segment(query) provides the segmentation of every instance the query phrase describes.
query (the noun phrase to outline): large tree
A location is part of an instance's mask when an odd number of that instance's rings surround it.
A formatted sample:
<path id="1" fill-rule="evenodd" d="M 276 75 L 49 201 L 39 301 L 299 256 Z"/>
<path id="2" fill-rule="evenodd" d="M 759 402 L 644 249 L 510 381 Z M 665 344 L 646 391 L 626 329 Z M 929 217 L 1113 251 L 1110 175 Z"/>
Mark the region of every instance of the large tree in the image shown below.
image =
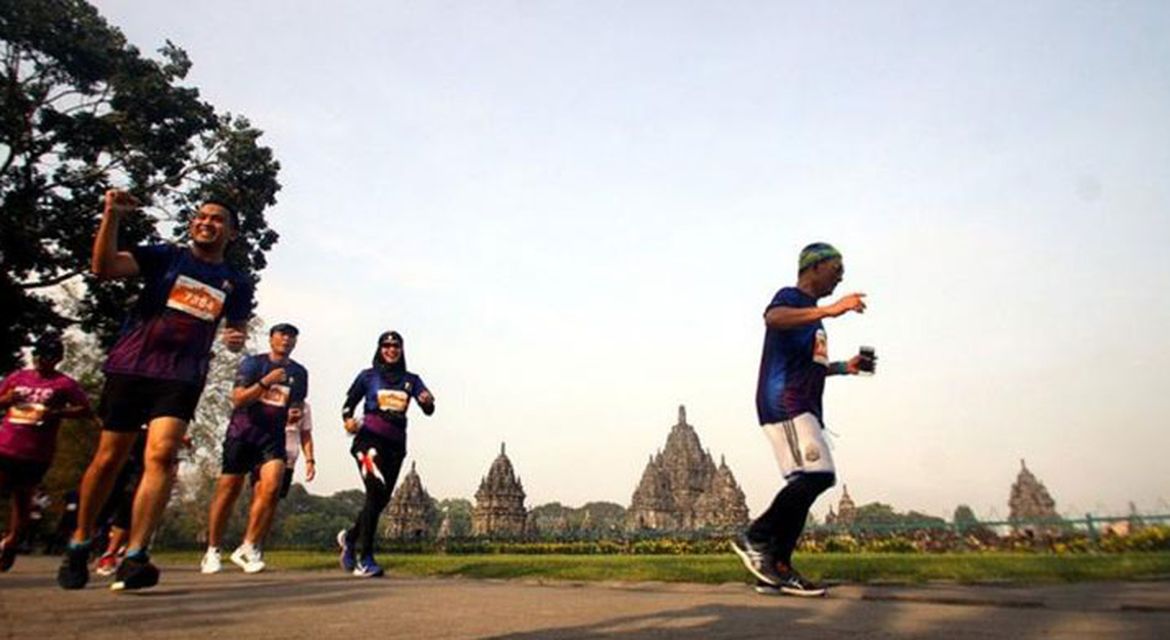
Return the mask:
<path id="1" fill-rule="evenodd" d="M 227 198 L 240 209 L 240 238 L 229 250 L 228 259 L 256 279 L 266 264 L 264 253 L 278 240 L 263 214 L 276 201 L 278 165 L 270 149 L 259 144 L 261 133 L 241 117 L 219 112 L 200 98 L 198 89 L 181 84 L 192 64 L 184 51 L 168 41 L 156 59 L 146 58 L 91 6 L 81 0 L 0 0 L 0 322 L 0 371 L 17 366 L 19 349 L 43 328 L 76 326 L 95 335 L 104 347 L 112 342 L 127 304 L 141 286 L 136 280 L 98 281 L 88 271 L 92 239 L 99 219 L 102 194 L 110 187 L 127 188 L 145 203 L 145 215 L 128 217 L 122 224 L 121 241 L 127 244 L 178 237 L 184 233 L 189 214 L 206 197 Z M 63 311 L 52 294 L 57 285 L 75 279 L 84 283 L 88 294 L 74 313 Z"/>

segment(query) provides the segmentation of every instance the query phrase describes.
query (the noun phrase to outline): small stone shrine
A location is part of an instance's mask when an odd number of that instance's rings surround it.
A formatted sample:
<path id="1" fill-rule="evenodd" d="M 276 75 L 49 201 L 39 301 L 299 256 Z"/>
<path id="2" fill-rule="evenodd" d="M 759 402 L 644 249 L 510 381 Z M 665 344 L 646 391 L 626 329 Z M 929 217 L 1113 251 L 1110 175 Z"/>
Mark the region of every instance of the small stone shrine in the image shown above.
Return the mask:
<path id="1" fill-rule="evenodd" d="M 434 502 L 426 491 L 416 470 L 415 464 L 412 460 L 411 469 L 399 485 L 392 497 L 387 510 L 387 525 L 385 531 L 385 537 L 408 540 L 420 540 L 430 536 L 430 523 L 436 518 Z"/>
<path id="2" fill-rule="evenodd" d="M 515 474 L 511 463 L 505 452 L 505 446 L 502 442 L 499 456 L 493 462 L 486 477 L 481 480 L 480 486 L 475 495 L 476 503 L 472 513 L 472 535 L 493 538 L 516 538 L 524 535 L 526 530 L 527 511 L 524 505 L 525 493 L 520 480 Z"/>

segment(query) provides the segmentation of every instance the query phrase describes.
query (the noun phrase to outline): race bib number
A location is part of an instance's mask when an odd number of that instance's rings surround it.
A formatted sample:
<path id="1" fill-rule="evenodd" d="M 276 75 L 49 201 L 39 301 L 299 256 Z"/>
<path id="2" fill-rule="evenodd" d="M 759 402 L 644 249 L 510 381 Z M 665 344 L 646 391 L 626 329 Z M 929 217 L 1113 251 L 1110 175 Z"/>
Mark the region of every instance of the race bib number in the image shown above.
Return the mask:
<path id="1" fill-rule="evenodd" d="M 167 300 L 167 307 L 180 311 L 205 321 L 214 322 L 220 317 L 225 304 L 226 294 L 222 291 L 192 278 L 179 274 Z"/>
<path id="2" fill-rule="evenodd" d="M 405 391 L 399 390 L 391 390 L 383 389 L 378 391 L 377 397 L 379 409 L 383 411 L 402 412 L 406 410 L 409 400 L 409 396 Z"/>
<path id="3" fill-rule="evenodd" d="M 10 406 L 7 416 L 9 422 L 13 424 L 34 426 L 42 423 L 46 413 L 46 407 L 38 403 L 20 403 Z"/>
<path id="4" fill-rule="evenodd" d="M 829 358 L 827 340 L 827 333 L 822 329 L 818 329 L 814 337 L 813 352 L 813 362 L 827 367 L 830 363 Z"/>
<path id="5" fill-rule="evenodd" d="M 274 384 L 264 391 L 260 398 L 260 402 L 267 405 L 277 407 L 284 407 L 288 405 L 291 394 L 291 390 L 289 386 L 278 384 Z"/>

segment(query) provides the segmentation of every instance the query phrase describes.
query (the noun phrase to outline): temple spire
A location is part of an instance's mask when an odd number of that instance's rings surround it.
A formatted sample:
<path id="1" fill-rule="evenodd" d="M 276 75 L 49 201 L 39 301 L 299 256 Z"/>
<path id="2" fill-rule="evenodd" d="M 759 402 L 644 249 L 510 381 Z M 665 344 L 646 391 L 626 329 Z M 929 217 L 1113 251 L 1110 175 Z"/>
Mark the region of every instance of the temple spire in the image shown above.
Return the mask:
<path id="1" fill-rule="evenodd" d="M 686 414 L 685 405 L 680 405 L 678 412 L 678 424 L 686 424 Z"/>

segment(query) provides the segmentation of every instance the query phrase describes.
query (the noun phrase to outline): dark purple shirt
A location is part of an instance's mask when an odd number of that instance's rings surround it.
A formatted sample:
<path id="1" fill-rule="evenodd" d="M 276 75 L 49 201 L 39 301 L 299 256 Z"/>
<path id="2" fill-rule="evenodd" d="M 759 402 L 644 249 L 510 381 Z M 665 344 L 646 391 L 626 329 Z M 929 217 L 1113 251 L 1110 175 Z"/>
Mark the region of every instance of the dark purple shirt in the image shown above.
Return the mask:
<path id="1" fill-rule="evenodd" d="M 420 377 L 410 372 L 405 372 L 398 381 L 391 383 L 376 369 L 370 368 L 359 373 L 348 391 L 344 407 L 351 411 L 359 402 L 364 401 L 363 406 L 362 429 L 393 441 L 405 444 L 406 439 L 407 419 L 406 414 L 411 397 L 415 399 L 428 388 Z"/>
<path id="2" fill-rule="evenodd" d="M 203 384 L 207 374 L 211 350 L 220 320 L 224 318 L 231 324 L 246 322 L 252 312 L 253 286 L 244 274 L 224 263 L 214 264 L 197 259 L 189 248 L 168 244 L 135 247 L 132 251 L 144 281 L 143 290 L 125 322 L 119 339 L 109 353 L 104 369 L 106 373 L 136 375 L 151 378 Z"/>
<path id="3" fill-rule="evenodd" d="M 290 359 L 278 362 L 271 360 L 268 353 L 247 356 L 240 362 L 235 379 L 235 387 L 250 387 L 274 369 L 284 367 L 288 378 L 285 383 L 272 385 L 256 402 L 233 410 L 227 431 L 227 437 L 257 444 L 276 442 L 284 443 L 288 411 L 291 406 L 302 404 L 307 396 L 308 386 L 308 374 L 304 367 Z"/>

